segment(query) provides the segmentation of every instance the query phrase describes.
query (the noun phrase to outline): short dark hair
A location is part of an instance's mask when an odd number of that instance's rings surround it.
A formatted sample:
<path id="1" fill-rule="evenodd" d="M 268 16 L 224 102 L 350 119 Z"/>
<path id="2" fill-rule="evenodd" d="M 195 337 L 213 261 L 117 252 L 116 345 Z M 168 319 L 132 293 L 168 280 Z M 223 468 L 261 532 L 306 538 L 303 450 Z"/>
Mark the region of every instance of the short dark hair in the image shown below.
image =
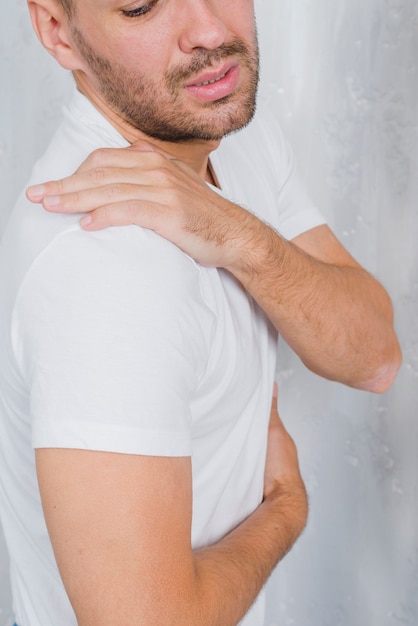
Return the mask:
<path id="1" fill-rule="evenodd" d="M 56 0 L 58 4 L 60 4 L 64 10 L 68 18 L 72 17 L 74 12 L 75 7 L 74 6 L 74 0 Z"/>

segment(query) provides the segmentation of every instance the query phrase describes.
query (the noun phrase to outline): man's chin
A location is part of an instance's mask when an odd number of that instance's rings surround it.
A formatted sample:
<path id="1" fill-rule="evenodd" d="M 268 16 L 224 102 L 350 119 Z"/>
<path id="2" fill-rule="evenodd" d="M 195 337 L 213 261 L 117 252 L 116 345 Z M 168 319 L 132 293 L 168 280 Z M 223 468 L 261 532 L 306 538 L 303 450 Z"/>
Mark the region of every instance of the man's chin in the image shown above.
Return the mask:
<path id="1" fill-rule="evenodd" d="M 256 97 L 247 97 L 245 102 L 233 103 L 233 97 L 228 96 L 212 103 L 211 109 L 213 113 L 213 119 L 208 121 L 199 128 L 199 138 L 209 140 L 214 140 L 218 141 L 231 134 L 235 133 L 248 125 L 252 120 L 256 111 Z"/>
<path id="2" fill-rule="evenodd" d="M 128 110 L 119 106 L 119 115 L 134 129 L 156 140 L 172 143 L 183 143 L 197 141 L 219 141 L 249 124 L 255 114 L 255 92 L 247 93 L 245 98 L 234 95 L 229 95 L 209 103 L 199 104 L 189 102 L 184 102 L 171 110 L 166 117 L 160 109 L 158 117 L 153 107 L 144 108 L 143 103 L 137 103 Z"/>

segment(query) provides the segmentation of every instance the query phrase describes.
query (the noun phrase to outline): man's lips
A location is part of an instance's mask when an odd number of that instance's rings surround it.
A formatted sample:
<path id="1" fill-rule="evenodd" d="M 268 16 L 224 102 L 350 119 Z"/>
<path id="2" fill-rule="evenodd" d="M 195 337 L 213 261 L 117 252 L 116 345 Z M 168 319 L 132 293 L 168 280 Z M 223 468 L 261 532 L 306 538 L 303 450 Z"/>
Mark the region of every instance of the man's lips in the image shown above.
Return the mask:
<path id="1" fill-rule="evenodd" d="M 197 99 L 201 101 L 214 101 L 230 95 L 236 88 L 238 84 L 240 73 L 240 69 L 237 62 L 230 62 L 225 64 L 221 68 L 215 69 L 207 70 L 194 78 L 193 81 L 185 85 L 185 89 Z"/>
<path id="2" fill-rule="evenodd" d="M 194 83 L 194 86 L 203 86 L 208 84 L 212 84 L 224 78 L 227 73 L 227 71 L 219 76 L 213 79 L 210 79 L 199 82 Z"/>
<path id="3" fill-rule="evenodd" d="M 211 68 L 206 70 L 194 78 L 186 87 L 193 86 L 199 86 L 205 83 L 211 83 L 221 79 L 225 76 L 230 69 L 238 64 L 235 62 L 230 61 L 217 68 Z"/>

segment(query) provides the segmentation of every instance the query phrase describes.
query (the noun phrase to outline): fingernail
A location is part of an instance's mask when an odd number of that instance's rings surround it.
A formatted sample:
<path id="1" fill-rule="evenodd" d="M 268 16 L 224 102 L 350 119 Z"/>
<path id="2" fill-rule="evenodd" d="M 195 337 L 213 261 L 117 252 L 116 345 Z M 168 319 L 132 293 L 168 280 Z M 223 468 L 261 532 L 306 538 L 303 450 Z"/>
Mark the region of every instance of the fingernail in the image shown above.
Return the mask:
<path id="1" fill-rule="evenodd" d="M 28 196 L 30 196 L 30 198 L 34 200 L 38 200 L 42 198 L 44 196 L 45 192 L 45 186 L 43 185 L 34 185 L 36 186 L 32 186 L 28 187 L 27 192 Z"/>
<path id="2" fill-rule="evenodd" d="M 43 200 L 44 205 L 47 207 L 52 207 L 56 206 L 60 204 L 61 200 L 60 196 L 46 196 Z"/>
<path id="3" fill-rule="evenodd" d="M 92 219 L 90 215 L 85 215 L 80 219 L 80 223 L 82 227 L 84 227 L 88 226 L 92 223 Z"/>

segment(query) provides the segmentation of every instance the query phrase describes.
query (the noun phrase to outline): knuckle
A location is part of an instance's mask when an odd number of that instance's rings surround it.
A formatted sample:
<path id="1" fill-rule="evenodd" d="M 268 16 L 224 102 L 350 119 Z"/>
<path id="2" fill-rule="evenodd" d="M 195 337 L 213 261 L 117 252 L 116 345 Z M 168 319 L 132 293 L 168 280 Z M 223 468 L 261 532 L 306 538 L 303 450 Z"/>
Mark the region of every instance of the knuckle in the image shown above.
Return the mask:
<path id="1" fill-rule="evenodd" d="M 119 183 L 112 183 L 112 184 L 108 186 L 107 190 L 110 198 L 114 200 L 121 196 L 123 192 L 123 187 L 124 186 Z"/>
<path id="2" fill-rule="evenodd" d="M 151 152 L 147 153 L 151 163 L 155 168 L 162 167 L 166 166 L 167 162 L 167 158 L 162 154 L 158 152 Z"/>
<path id="3" fill-rule="evenodd" d="M 89 158 L 90 161 L 93 166 L 98 166 L 102 165 L 106 162 L 107 150 L 106 148 L 100 148 L 95 150 L 91 153 L 91 154 Z"/>
<path id="4" fill-rule="evenodd" d="M 105 176 L 105 171 L 103 167 L 97 167 L 89 172 L 89 176 L 92 183 L 96 186 L 97 186 L 103 183 Z"/>
<path id="5" fill-rule="evenodd" d="M 161 166 L 154 168 L 153 172 L 153 176 L 156 183 L 165 184 L 167 181 L 167 171 L 165 167 Z"/>
<path id="6" fill-rule="evenodd" d="M 129 202 L 130 199 L 132 199 L 132 195 L 134 195 L 135 190 L 134 186 L 128 183 L 124 182 L 114 182 L 106 186 L 106 192 L 110 201 L 114 203 L 125 201 L 125 202 Z"/>
<path id="7" fill-rule="evenodd" d="M 167 163 L 165 162 L 158 167 L 154 168 L 153 173 L 153 180 L 154 184 L 158 186 L 167 188 L 168 187 L 173 187 L 175 183 L 175 177 L 169 167 Z"/>
<path id="8" fill-rule="evenodd" d="M 123 204 L 116 204 L 106 205 L 95 210 L 95 221 L 103 226 L 118 226 L 135 224 L 138 222 L 139 206 L 138 201 L 132 200 Z"/>
<path id="9" fill-rule="evenodd" d="M 93 213 L 97 219 L 99 221 L 104 224 L 108 225 L 112 225 L 112 213 L 113 213 L 110 207 L 108 206 L 104 206 L 97 209 L 91 213 Z"/>
<path id="10" fill-rule="evenodd" d="M 126 212 L 126 216 L 129 221 L 129 223 L 134 223 L 138 216 L 139 212 L 139 205 L 137 201 L 133 200 L 127 203 Z"/>
<path id="11" fill-rule="evenodd" d="M 60 179 L 53 182 L 53 189 L 54 193 L 61 194 L 65 192 L 65 187 L 64 183 L 65 179 Z"/>
<path id="12" fill-rule="evenodd" d="M 69 198 L 71 205 L 77 205 L 80 203 L 81 199 L 80 193 L 76 191 L 71 194 L 71 198 Z"/>

